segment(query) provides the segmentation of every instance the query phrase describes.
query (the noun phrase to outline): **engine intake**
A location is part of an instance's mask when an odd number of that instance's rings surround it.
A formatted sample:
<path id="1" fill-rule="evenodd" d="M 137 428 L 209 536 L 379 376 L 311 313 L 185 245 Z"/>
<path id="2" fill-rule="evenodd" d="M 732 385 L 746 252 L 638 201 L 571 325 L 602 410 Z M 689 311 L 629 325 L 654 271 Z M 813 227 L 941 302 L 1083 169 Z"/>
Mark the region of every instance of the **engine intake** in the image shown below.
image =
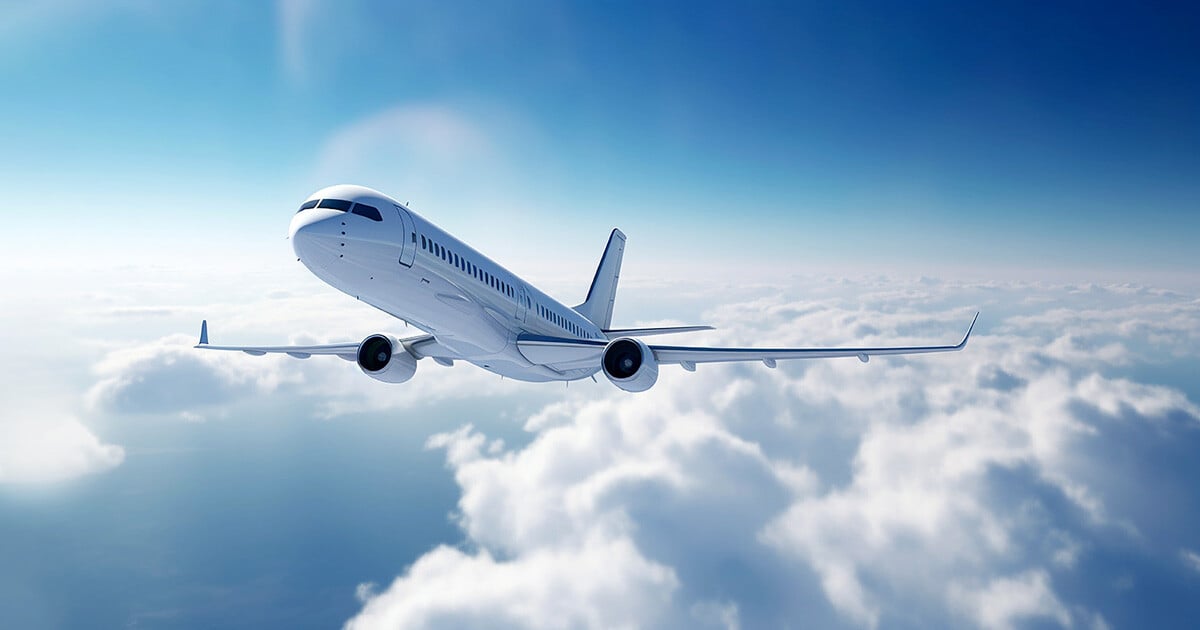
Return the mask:
<path id="1" fill-rule="evenodd" d="M 605 349 L 602 360 L 602 368 L 609 380 L 620 389 L 631 392 L 639 392 L 647 390 L 655 384 L 659 371 L 657 361 L 649 347 L 640 340 L 628 338 L 620 338 L 610 342 Z"/>
<path id="2" fill-rule="evenodd" d="M 414 376 L 418 360 L 397 339 L 380 334 L 367 337 L 359 346 L 356 361 L 363 373 L 380 381 L 391 383 L 404 383 Z"/>

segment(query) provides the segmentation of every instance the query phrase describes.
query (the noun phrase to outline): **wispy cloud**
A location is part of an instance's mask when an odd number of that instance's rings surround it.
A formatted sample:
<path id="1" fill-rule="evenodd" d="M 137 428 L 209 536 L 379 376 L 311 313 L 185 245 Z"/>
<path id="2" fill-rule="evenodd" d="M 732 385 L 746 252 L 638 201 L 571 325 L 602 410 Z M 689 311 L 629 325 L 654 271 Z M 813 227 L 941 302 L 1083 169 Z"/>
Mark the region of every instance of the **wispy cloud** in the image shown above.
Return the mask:
<path id="1" fill-rule="evenodd" d="M 1200 554 L 1190 549 L 1180 549 L 1180 556 L 1185 565 L 1189 568 L 1198 572 L 1200 572 Z"/>
<path id="2" fill-rule="evenodd" d="M 439 187 L 454 188 L 452 181 L 463 182 L 463 178 L 483 178 L 502 168 L 497 159 L 494 131 L 475 113 L 445 103 L 404 103 L 351 122 L 333 132 L 320 150 L 317 166 L 318 180 L 323 181 L 353 181 L 410 194 L 421 194 Z"/>
<path id="3" fill-rule="evenodd" d="M 308 79 L 309 69 L 305 42 L 317 12 L 319 0 L 278 0 L 276 5 L 280 60 L 286 76 L 294 81 L 302 82 Z"/>

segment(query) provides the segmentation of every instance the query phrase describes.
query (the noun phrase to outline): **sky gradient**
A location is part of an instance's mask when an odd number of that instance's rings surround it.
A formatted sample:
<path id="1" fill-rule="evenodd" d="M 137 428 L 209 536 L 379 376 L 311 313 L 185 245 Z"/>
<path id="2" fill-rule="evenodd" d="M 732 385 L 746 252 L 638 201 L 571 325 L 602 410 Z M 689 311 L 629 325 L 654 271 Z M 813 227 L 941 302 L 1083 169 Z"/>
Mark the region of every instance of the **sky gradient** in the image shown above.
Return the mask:
<path id="1" fill-rule="evenodd" d="M 618 223 L 632 234 L 673 232 L 663 252 L 674 257 L 729 238 L 753 237 L 757 246 L 738 255 L 757 263 L 788 254 L 798 263 L 1039 268 L 1168 271 L 1194 266 L 1200 160 L 1200 82 L 1194 14 L 1181 7 L 1078 3 L 989 5 L 840 3 L 833 7 L 763 2 L 741 9 L 718 4 L 538 3 L 480 8 L 472 3 L 338 4 L 302 1 L 274 5 L 117 3 L 105 10 L 65 1 L 42 9 L 10 9 L 0 61 L 11 97 L 0 106 L 4 169 L 20 203 L 53 203 L 86 230 L 118 216 L 149 232 L 237 225 L 250 230 L 278 229 L 287 208 L 312 190 L 341 180 L 368 185 L 404 198 L 452 228 L 483 223 L 510 237 L 509 223 L 551 223 L 564 214 L 587 236 Z M 170 213 L 141 195 L 170 200 Z"/>

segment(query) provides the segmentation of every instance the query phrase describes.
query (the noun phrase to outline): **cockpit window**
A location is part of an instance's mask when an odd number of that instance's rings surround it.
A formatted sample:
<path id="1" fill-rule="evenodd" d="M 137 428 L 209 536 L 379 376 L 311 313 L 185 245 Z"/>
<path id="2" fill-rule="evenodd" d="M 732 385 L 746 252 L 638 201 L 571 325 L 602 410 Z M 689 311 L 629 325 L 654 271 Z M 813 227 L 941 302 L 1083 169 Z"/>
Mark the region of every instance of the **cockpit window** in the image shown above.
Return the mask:
<path id="1" fill-rule="evenodd" d="M 304 210 L 313 208 L 317 206 L 319 200 L 313 199 L 315 200 L 310 200 L 306 202 L 300 207 L 299 212 Z"/>
<path id="2" fill-rule="evenodd" d="M 354 203 L 346 200 L 330 199 L 322 199 L 317 207 L 339 210 L 342 211 L 348 211 Z"/>
<path id="3" fill-rule="evenodd" d="M 383 220 L 381 215 L 378 209 L 369 205 L 358 203 L 354 203 L 351 213 L 366 217 L 374 221 L 379 222 Z"/>

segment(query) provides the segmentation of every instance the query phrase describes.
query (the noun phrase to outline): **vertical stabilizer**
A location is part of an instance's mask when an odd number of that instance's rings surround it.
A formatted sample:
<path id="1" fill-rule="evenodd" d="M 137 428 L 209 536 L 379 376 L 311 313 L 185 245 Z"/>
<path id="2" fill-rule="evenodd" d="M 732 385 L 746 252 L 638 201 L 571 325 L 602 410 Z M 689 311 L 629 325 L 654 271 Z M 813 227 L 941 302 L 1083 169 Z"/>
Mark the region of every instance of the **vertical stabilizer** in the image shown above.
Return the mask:
<path id="1" fill-rule="evenodd" d="M 619 229 L 613 229 L 588 293 L 585 301 L 574 309 L 602 329 L 606 329 L 610 326 L 626 238 Z"/>

